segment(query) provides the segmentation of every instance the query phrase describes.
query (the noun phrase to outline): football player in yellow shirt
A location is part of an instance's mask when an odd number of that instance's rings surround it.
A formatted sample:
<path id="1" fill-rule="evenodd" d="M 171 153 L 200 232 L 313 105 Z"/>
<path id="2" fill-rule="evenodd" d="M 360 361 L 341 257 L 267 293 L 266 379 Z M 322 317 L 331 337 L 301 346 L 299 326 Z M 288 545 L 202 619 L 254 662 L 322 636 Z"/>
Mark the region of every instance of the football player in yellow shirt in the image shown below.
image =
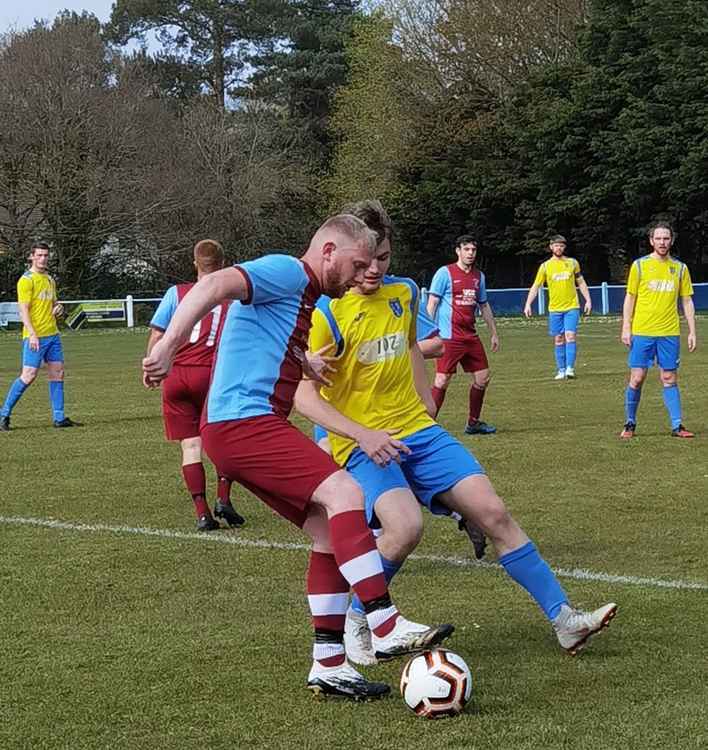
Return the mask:
<path id="1" fill-rule="evenodd" d="M 18 304 L 23 324 L 22 370 L 19 377 L 12 383 L 0 412 L 0 431 L 10 431 L 10 413 L 25 391 L 34 381 L 42 362 L 46 363 L 49 385 L 49 392 L 54 427 L 65 428 L 80 425 L 64 415 L 64 357 L 56 320 L 63 312 L 63 306 L 57 301 L 55 281 L 47 272 L 50 246 L 40 241 L 32 246 L 30 254 L 31 265 L 17 283 Z"/>
<path id="2" fill-rule="evenodd" d="M 578 261 L 565 255 L 567 241 L 562 235 L 556 235 L 550 239 L 549 247 L 552 257 L 541 264 L 528 294 L 523 313 L 530 318 L 532 314 L 531 306 L 538 294 L 538 290 L 544 283 L 548 286 L 549 334 L 554 337 L 557 369 L 556 380 L 571 379 L 575 378 L 575 364 L 577 353 L 577 331 L 580 319 L 580 311 L 576 287 L 585 299 L 584 312 L 588 316 L 592 310 L 591 297 L 586 283 L 582 275 Z"/>
<path id="3" fill-rule="evenodd" d="M 668 223 L 659 222 L 651 226 L 648 237 L 653 252 L 633 262 L 630 269 L 623 309 L 622 342 L 630 348 L 629 357 L 630 376 L 625 395 L 625 425 L 619 436 L 626 439 L 634 437 L 636 427 L 636 416 L 641 396 L 641 390 L 649 368 L 657 362 L 663 389 L 663 399 L 669 415 L 672 436 L 682 438 L 691 438 L 695 435 L 683 426 L 677 374 L 680 360 L 680 323 L 677 304 L 680 299 L 688 327 L 687 343 L 689 352 L 693 352 L 697 345 L 694 304 L 692 298 L 693 290 L 689 271 L 685 264 L 671 256 L 670 252 L 674 239 L 673 229 Z"/>
<path id="4" fill-rule="evenodd" d="M 550 620 L 562 647 L 573 655 L 583 647 L 588 638 L 606 626 L 618 610 L 613 602 L 589 613 L 573 609 L 554 574 L 537 549 L 509 513 L 476 458 L 430 417 L 436 412 L 416 336 L 416 319 L 419 300 L 418 286 L 410 279 L 386 275 L 391 259 L 392 223 L 379 201 L 363 201 L 344 210 L 363 220 L 378 235 L 377 251 L 362 281 L 338 300 L 321 297 L 313 316 L 308 349 L 319 352 L 329 345 L 336 356 L 329 386 L 309 380 L 300 381 L 294 403 L 299 412 L 328 430 L 334 458 L 351 473 L 363 489 L 367 519 L 372 528 L 382 530 L 376 540 L 386 579 L 391 579 L 420 540 L 423 527 L 420 505 L 441 516 L 455 511 L 481 528 L 494 544 L 499 560 L 509 576 L 532 596 Z M 349 660 L 363 664 L 377 661 L 362 605 L 354 596 L 345 622 L 345 643 Z M 364 451 L 357 441 L 363 427 L 389 437 L 377 452 Z"/>

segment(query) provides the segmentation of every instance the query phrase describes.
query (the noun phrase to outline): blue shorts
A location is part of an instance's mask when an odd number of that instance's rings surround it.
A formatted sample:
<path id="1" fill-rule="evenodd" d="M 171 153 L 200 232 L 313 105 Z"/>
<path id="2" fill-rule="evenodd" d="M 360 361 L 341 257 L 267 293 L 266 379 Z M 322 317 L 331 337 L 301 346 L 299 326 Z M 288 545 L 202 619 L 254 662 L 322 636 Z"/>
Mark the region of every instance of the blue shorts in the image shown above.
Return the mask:
<path id="1" fill-rule="evenodd" d="M 320 440 L 328 437 L 328 432 L 324 428 L 319 425 L 313 425 L 313 438 L 314 442 L 319 444 Z"/>
<path id="2" fill-rule="evenodd" d="M 648 369 L 656 362 L 661 369 L 671 371 L 677 370 L 680 363 L 680 336 L 653 336 L 633 335 L 632 337 L 628 360 L 629 367 Z"/>
<path id="3" fill-rule="evenodd" d="M 29 344 L 29 337 L 23 339 L 22 352 L 22 366 L 35 368 L 39 369 L 43 361 L 46 362 L 64 362 L 64 358 L 60 336 L 58 333 L 53 335 L 44 337 L 39 337 L 39 351 L 31 351 Z"/>
<path id="4" fill-rule="evenodd" d="M 561 335 L 567 332 L 577 332 L 580 319 L 580 308 L 576 308 L 562 312 L 549 312 L 548 325 L 549 335 L 554 336 Z"/>
<path id="5" fill-rule="evenodd" d="M 450 515 L 449 509 L 434 499 L 437 495 L 449 489 L 467 476 L 485 474 L 482 467 L 470 452 L 439 425 L 432 425 L 401 440 L 412 450 L 410 454 L 401 456 L 401 464 L 394 462 L 384 467 L 379 466 L 359 448 L 354 450 L 347 461 L 346 468 L 356 479 L 364 491 L 367 521 L 373 529 L 381 525 L 373 512 L 379 496 L 388 491 L 401 488 L 410 489 L 421 504 L 437 515 Z"/>

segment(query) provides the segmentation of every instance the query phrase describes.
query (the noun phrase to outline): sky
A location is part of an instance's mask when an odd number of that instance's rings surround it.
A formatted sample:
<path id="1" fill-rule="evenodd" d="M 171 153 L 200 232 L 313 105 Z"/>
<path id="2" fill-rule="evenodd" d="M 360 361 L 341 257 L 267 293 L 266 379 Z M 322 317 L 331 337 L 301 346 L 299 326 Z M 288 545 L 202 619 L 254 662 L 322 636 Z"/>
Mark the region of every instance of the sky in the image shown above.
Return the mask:
<path id="1" fill-rule="evenodd" d="M 0 34 L 12 30 L 20 31 L 32 26 L 35 18 L 52 20 L 59 11 L 66 9 L 79 12 L 83 10 L 89 11 L 98 17 L 100 21 L 105 22 L 109 18 L 113 0 L 0 0 Z"/>

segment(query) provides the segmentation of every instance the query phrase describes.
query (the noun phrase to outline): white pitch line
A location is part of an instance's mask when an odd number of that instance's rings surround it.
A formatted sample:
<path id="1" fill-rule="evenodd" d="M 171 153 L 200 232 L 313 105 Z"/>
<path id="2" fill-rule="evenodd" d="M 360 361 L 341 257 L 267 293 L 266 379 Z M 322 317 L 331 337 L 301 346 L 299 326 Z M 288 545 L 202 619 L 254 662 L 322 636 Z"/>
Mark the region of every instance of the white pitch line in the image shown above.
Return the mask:
<path id="1" fill-rule="evenodd" d="M 76 523 L 57 520 L 28 517 L 0 516 L 0 524 L 38 527 L 78 532 L 102 532 L 156 537 L 177 540 L 197 541 L 207 543 L 227 544 L 244 547 L 294 551 L 308 551 L 310 546 L 300 543 L 287 543 L 245 538 L 232 534 L 206 534 L 202 532 L 186 532 L 164 529 L 118 525 Z M 585 581 L 598 581 L 613 584 L 673 589 L 708 590 L 708 583 L 697 581 L 671 580 L 655 578 L 612 574 L 580 569 L 553 568 L 554 573 L 561 578 Z M 473 568 L 502 569 L 499 564 L 473 560 L 468 558 L 423 554 L 412 554 L 409 559 L 446 564 L 459 567 Z"/>

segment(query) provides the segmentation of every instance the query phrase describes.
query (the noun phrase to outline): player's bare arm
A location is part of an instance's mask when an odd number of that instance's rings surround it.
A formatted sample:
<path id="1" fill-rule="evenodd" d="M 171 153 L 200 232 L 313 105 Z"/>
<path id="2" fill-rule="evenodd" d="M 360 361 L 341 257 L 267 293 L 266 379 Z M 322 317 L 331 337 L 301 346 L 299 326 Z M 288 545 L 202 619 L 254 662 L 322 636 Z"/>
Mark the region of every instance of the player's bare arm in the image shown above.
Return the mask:
<path id="1" fill-rule="evenodd" d="M 695 351 L 697 344 L 697 339 L 695 317 L 695 308 L 693 300 L 691 296 L 681 297 L 681 301 L 684 315 L 686 319 L 689 331 L 687 338 L 687 344 L 689 352 Z"/>
<path id="2" fill-rule="evenodd" d="M 539 287 L 535 284 L 530 287 L 524 307 L 524 315 L 529 319 L 532 315 L 532 310 L 531 306 L 534 301 L 538 295 Z"/>
<path id="3" fill-rule="evenodd" d="M 576 278 L 576 285 L 584 299 L 585 303 L 584 308 L 584 315 L 590 315 L 592 311 L 592 305 L 591 296 L 587 284 L 582 275 L 578 275 Z"/>
<path id="4" fill-rule="evenodd" d="M 39 351 L 39 339 L 33 326 L 31 321 L 30 310 L 30 303 L 20 302 L 18 304 L 20 316 L 25 327 L 29 334 L 29 346 L 32 351 Z"/>
<path id="5" fill-rule="evenodd" d="M 417 343 L 413 343 L 410 349 L 410 354 L 414 383 L 417 392 L 425 406 L 427 412 L 431 418 L 435 419 L 438 409 L 432 397 L 423 355 Z"/>
<path id="6" fill-rule="evenodd" d="M 491 306 L 488 302 L 487 302 L 479 306 L 480 312 L 482 317 L 490 332 L 490 341 L 492 352 L 496 353 L 499 349 L 499 338 L 495 320 Z"/>
<path id="7" fill-rule="evenodd" d="M 143 370 L 147 377 L 154 381 L 162 381 L 169 372 L 173 358 L 180 346 L 188 337 L 195 324 L 199 321 L 215 306 L 225 300 L 247 300 L 249 292 L 247 282 L 243 273 L 234 266 L 204 276 L 187 294 L 178 307 L 163 337 L 156 343 L 151 352 L 143 361 Z"/>
<path id="8" fill-rule="evenodd" d="M 343 415 L 320 395 L 320 385 L 312 380 L 302 380 L 296 391 L 294 401 L 295 409 L 304 417 L 327 430 L 356 441 L 362 451 L 378 465 L 385 465 L 393 461 L 400 461 L 400 453 L 410 453 L 410 449 L 403 443 L 392 436 L 398 431 L 392 430 L 373 430 L 365 427 Z"/>
<path id="9" fill-rule="evenodd" d="M 631 344 L 631 327 L 636 301 L 636 297 L 630 293 L 626 293 L 623 305 L 623 318 L 621 334 L 621 339 L 622 343 L 629 347 Z"/>
<path id="10" fill-rule="evenodd" d="M 423 359 L 436 359 L 442 356 L 444 352 L 444 344 L 442 338 L 439 336 L 433 336 L 418 342 L 418 345 L 423 355 Z"/>
<path id="11" fill-rule="evenodd" d="M 435 320 L 435 318 L 440 301 L 440 299 L 437 295 L 433 294 L 429 294 L 426 307 L 427 312 L 431 319 Z"/>
<path id="12" fill-rule="evenodd" d="M 336 368 L 333 366 L 336 361 L 336 356 L 326 354 L 326 352 L 332 351 L 335 342 L 331 342 L 315 352 L 306 352 L 303 364 L 303 377 L 307 378 L 328 386 L 332 386 L 332 382 L 327 375 L 329 373 L 336 373 Z"/>
<path id="13" fill-rule="evenodd" d="M 157 342 L 161 340 L 165 332 L 154 328 L 151 329 L 146 348 L 146 356 L 149 356 Z M 156 388 L 159 384 L 152 380 L 143 372 L 143 383 L 146 388 Z"/>

